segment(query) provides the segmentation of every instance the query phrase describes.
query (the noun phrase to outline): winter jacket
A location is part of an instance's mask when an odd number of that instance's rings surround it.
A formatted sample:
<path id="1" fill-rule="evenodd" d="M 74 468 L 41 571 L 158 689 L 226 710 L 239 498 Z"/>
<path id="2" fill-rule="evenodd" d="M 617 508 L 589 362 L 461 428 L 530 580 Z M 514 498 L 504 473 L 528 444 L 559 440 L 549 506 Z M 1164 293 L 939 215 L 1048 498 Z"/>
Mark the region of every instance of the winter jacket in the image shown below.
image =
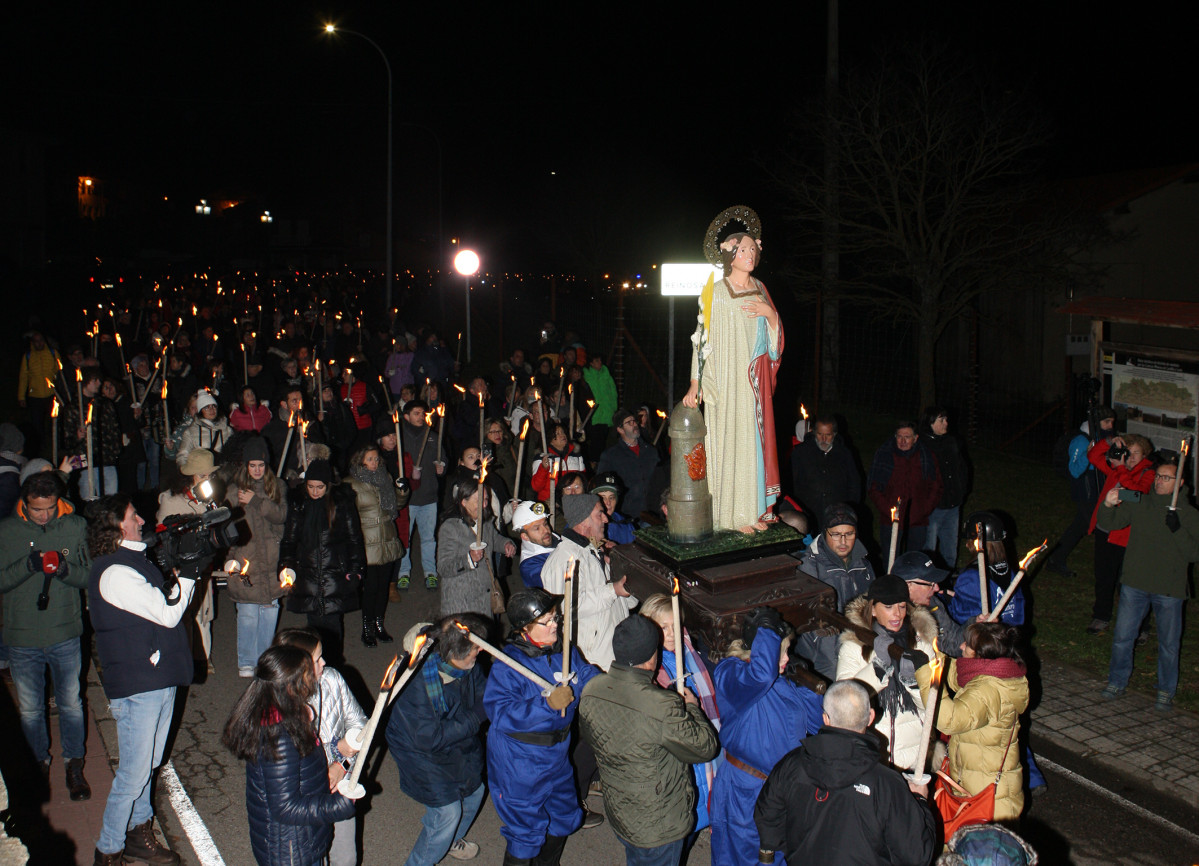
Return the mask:
<path id="1" fill-rule="evenodd" d="M 650 481 L 655 468 L 659 462 L 659 452 L 643 437 L 638 440 L 636 452 L 621 439 L 603 451 L 596 469 L 597 475 L 611 471 L 616 473 L 626 488 L 622 503 L 623 511 L 634 520 L 640 519 L 641 512 L 648 508 L 656 509 L 658 503 L 648 503 L 647 498 Z"/>
<path id="2" fill-rule="evenodd" d="M 394 518 L 388 518 L 382 512 L 380 504 L 380 493 L 373 485 L 355 478 L 349 478 L 346 482 L 352 489 L 356 499 L 358 514 L 363 536 L 367 564 L 372 565 L 380 565 L 393 562 L 403 557 L 403 549 L 398 537 Z"/>
<path id="3" fill-rule="evenodd" d="M 218 455 L 232 434 L 228 421 L 223 416 L 211 421 L 197 415 L 193 424 L 187 426 L 181 436 L 175 456 L 176 463 L 181 467 L 192 449 L 205 448 Z"/>
<path id="4" fill-rule="evenodd" d="M 1131 470 L 1127 469 L 1123 462 L 1117 463 L 1114 467 L 1107 465 L 1106 456 L 1111 441 L 1101 439 L 1092 446 L 1088 453 L 1088 460 L 1104 478 L 1090 523 L 1089 532 L 1094 532 L 1097 527 L 1097 518 L 1107 492 L 1118 485 L 1126 489 L 1146 493 L 1152 490 L 1156 468 L 1152 461 L 1144 459 Z M 1127 546 L 1129 533 L 1127 525 L 1123 525 L 1118 528 L 1113 527 L 1108 533 L 1107 542 L 1119 546 Z"/>
<path id="5" fill-rule="evenodd" d="M 46 380 L 54 381 L 59 372 L 59 354 L 47 343 L 39 350 L 30 346 L 21 358 L 19 366 L 17 396 L 18 401 L 24 401 L 29 397 L 44 399 L 49 398 L 54 391 Z"/>
<path id="6" fill-rule="evenodd" d="M 399 769 L 401 789 L 414 800 L 427 806 L 441 806 L 461 800 L 482 785 L 485 760 L 481 729 L 486 719 L 483 707 L 486 679 L 481 666 L 477 664 L 458 678 L 438 672 L 445 710 L 434 707 L 427 688 L 421 681 L 426 670 L 437 667 L 441 660 L 440 654 L 434 653 L 428 656 L 410 684 L 398 696 L 386 729 L 386 738 L 390 752 Z"/>
<path id="7" fill-rule="evenodd" d="M 252 482 L 253 497 L 244 508 L 244 523 L 249 532 L 243 543 L 229 549 L 227 559 L 238 559 L 244 565 L 248 561 L 249 584 L 240 576 L 230 576 L 226 591 L 234 602 L 266 604 L 287 592 L 278 581 L 279 550 L 288 509 L 286 491 L 281 482 L 276 482 L 280 493 L 280 502 L 275 502 L 265 495 L 262 481 Z M 231 484 L 226 497 L 230 507 L 238 508 L 238 486 Z"/>
<path id="8" fill-rule="evenodd" d="M 551 478 L 554 473 L 560 474 L 573 471 L 580 472 L 586 471 L 586 461 L 580 453 L 579 446 L 569 442 L 564 453 L 557 452 L 552 445 L 548 447 L 547 454 L 550 458 L 551 467 L 548 471 L 540 453 L 534 455 L 530 464 L 534 469 L 529 485 L 539 501 L 548 502 L 550 497 Z"/>
<path id="9" fill-rule="evenodd" d="M 623 597 L 616 594 L 604 556 L 573 530 L 567 530 L 560 542 L 548 556 L 542 569 L 542 586 L 549 592 L 559 594 L 564 592 L 566 567 L 572 558 L 578 565 L 576 580 L 577 604 L 573 611 L 576 621 L 574 633 L 577 645 L 589 662 L 606 670 L 613 660 L 612 640 L 616 626 L 626 618 L 639 601 L 633 596 Z"/>
<path id="10" fill-rule="evenodd" d="M 476 563 L 470 560 L 469 548 L 475 539 L 474 528 L 460 517 L 452 516 L 443 521 L 437 532 L 436 563 L 440 579 L 441 609 L 442 616 L 465 612 L 474 612 L 490 616 L 491 573 L 486 558 L 497 552 L 501 553 L 509 540 L 498 531 L 490 520 L 484 520 L 481 529 L 481 539 L 487 546 L 483 559 Z"/>
<path id="11" fill-rule="evenodd" d="M 4 619 L 3 642 L 10 646 L 43 648 L 78 637 L 83 633 L 81 596 L 79 590 L 87 587 L 91 564 L 86 542 L 87 524 L 83 518 L 74 514 L 72 506 L 64 499 L 58 499 L 58 513 L 43 527 L 28 519 L 23 501 L 19 500 L 12 515 L 0 522 L 0 591 L 4 596 Z M 42 570 L 32 571 L 29 566 L 29 557 L 32 550 L 58 553 L 62 562 L 59 573 L 48 579 Z M 37 601 L 45 586 L 49 601 L 45 610 L 38 610 Z"/>
<path id="12" fill-rule="evenodd" d="M 584 379 L 591 391 L 596 404 L 591 420 L 591 424 L 601 426 L 610 426 L 612 421 L 612 415 L 618 407 L 618 393 L 614 379 L 606 365 L 596 370 L 588 364 L 583 370 Z"/>
<path id="13" fill-rule="evenodd" d="M 949 735 L 949 771 L 952 778 L 973 795 L 993 784 L 998 773 L 1003 770 L 996 793 L 994 819 L 1000 821 L 1018 819 L 1023 809 L 1023 772 L 1020 761 L 1019 717 L 1029 705 L 1029 689 L 1024 666 L 1009 659 L 973 659 L 954 659 L 951 665 L 947 685 L 956 695 L 943 695 L 938 711 L 936 727 L 941 733 Z"/>
<path id="14" fill-rule="evenodd" d="M 696 790 L 690 765 L 712 759 L 720 749 L 717 734 L 698 704 L 687 704 L 676 691 L 664 689 L 652 681 L 653 671 L 613 663 L 607 674 L 594 678 L 584 690 L 579 704 L 580 734 L 594 748 L 604 789 L 605 811 L 616 833 L 634 846 L 648 848 L 667 844 L 688 835 L 695 823 Z"/>
<path id="15" fill-rule="evenodd" d="M 321 675 L 318 692 L 308 701 L 318 720 L 319 736 L 329 764 L 338 759 L 335 752 L 338 742 L 351 730 L 363 731 L 368 720 L 342 675 L 335 668 L 325 667 Z"/>
<path id="16" fill-rule="evenodd" d="M 25 457 L 11 451 L 0 451 L 0 518 L 6 517 L 12 514 L 19 497 L 20 483 L 20 474 L 27 461 Z"/>
<path id="17" fill-rule="evenodd" d="M 246 803 L 252 850 L 259 866 L 307 866 L 322 861 L 330 845 L 333 823 L 352 817 L 355 809 L 354 801 L 329 791 L 326 758 L 323 748 L 314 748 L 307 756 L 301 757 L 290 737 L 280 726 L 274 742 L 279 758 L 271 761 L 264 751 L 257 761 L 246 761 Z"/>
<path id="18" fill-rule="evenodd" d="M 1121 578 L 1123 585 L 1149 593 L 1184 599 L 1189 597 L 1187 574 L 1189 563 L 1199 561 L 1199 511 L 1188 504 L 1185 488 L 1179 491 L 1177 510 L 1180 528 L 1172 533 L 1165 523 L 1172 494 L 1145 493 L 1138 502 L 1123 502 L 1113 508 L 1100 503 L 1098 528 L 1110 530 L 1109 539 L 1118 532 L 1125 532 L 1128 540 Z"/>
<path id="19" fill-rule="evenodd" d="M 905 514 L 907 526 L 926 526 L 929 516 L 942 500 L 943 485 L 936 459 L 932 452 L 919 440 L 906 452 L 900 451 L 893 437 L 876 451 L 868 477 L 868 496 L 883 519 L 887 520 L 898 497 L 902 499 L 899 513 L 902 521 Z"/>
<path id="20" fill-rule="evenodd" d="M 834 588 L 836 592 L 838 611 L 843 611 L 848 602 L 865 593 L 876 576 L 867 557 L 866 547 L 861 540 L 856 540 L 846 562 L 829 547 L 824 533 L 820 533 L 806 549 L 800 567 L 803 572 Z"/>
<path id="21" fill-rule="evenodd" d="M 781 760 L 768 777 L 753 811 L 762 850 L 783 851 L 789 863 L 829 866 L 927 866 L 935 856 L 936 826 L 930 805 L 912 794 L 900 773 L 881 764 L 875 740 L 869 733 L 860 733 L 827 726 Z"/>
<path id="22" fill-rule="evenodd" d="M 229 425 L 235 432 L 250 432 L 261 433 L 273 416 L 269 408 L 260 404 L 250 409 L 239 407 L 235 408 L 229 415 Z"/>
<path id="23" fill-rule="evenodd" d="M 313 535 L 306 533 L 308 511 L 313 508 L 326 509 L 326 499 L 312 500 L 303 485 L 292 492 L 289 510 L 280 547 L 279 568 L 293 568 L 297 574 L 287 605 L 289 611 L 324 615 L 342 613 L 359 609 L 359 589 L 366 562 L 362 532 L 352 491 L 340 485 L 331 488 L 327 496 L 332 497 L 335 511 L 331 526 L 325 520 L 323 530 Z"/>
<path id="24" fill-rule="evenodd" d="M 1071 482 L 1071 497 L 1074 502 L 1094 504 L 1098 496 L 1099 488 L 1098 472 L 1088 459 L 1088 453 L 1092 444 L 1089 434 L 1089 422 L 1085 421 L 1080 426 L 1080 433 L 1071 439 L 1068 445 L 1068 470 Z"/>
<path id="25" fill-rule="evenodd" d="M 115 404 L 101 394 L 90 399 L 92 407 L 92 449 L 93 463 L 96 467 L 116 465 L 121 449 L 121 433 L 119 419 Z M 72 403 L 67 406 L 64 415 L 60 420 L 60 427 L 66 445 L 64 449 L 65 453 L 87 456 L 87 436 L 76 439 L 76 431 L 81 428 L 85 429 L 89 402 L 86 396 L 81 418 L 78 404 Z"/>
<path id="26" fill-rule="evenodd" d="M 412 483 L 412 490 L 409 506 L 416 506 L 437 504 L 438 486 L 434 462 L 445 462 L 444 441 L 440 452 L 438 448 L 438 425 L 444 420 L 433 417 L 433 427 L 423 426 L 414 426 L 402 418 L 401 425 L 405 466 L 417 466 L 417 458 L 420 457 L 421 479 L 414 479 L 411 470 L 405 473 Z M 418 480 L 425 483 L 417 484 Z"/>
<path id="27" fill-rule="evenodd" d="M 855 504 L 861 501 L 862 480 L 852 455 L 847 446 L 835 440 L 831 449 L 827 452 L 822 451 L 817 443 L 813 432 L 809 432 L 803 441 L 793 449 L 791 455 L 793 492 L 808 514 L 820 519 L 828 506 L 839 503 Z"/>
<path id="28" fill-rule="evenodd" d="M 916 760 L 923 729 L 925 698 L 930 672 L 926 661 L 934 656 L 933 642 L 938 633 L 935 618 L 922 606 L 908 603 L 908 621 L 916 632 L 916 646 L 908 649 L 921 651 L 926 657 L 924 664 L 917 667 L 917 682 L 900 684 L 897 703 L 894 712 L 882 698 L 893 677 L 899 676 L 896 663 L 888 656 L 880 660 L 872 645 L 867 649 L 855 631 L 843 631 L 838 658 L 837 680 L 855 679 L 863 683 L 880 695 L 881 707 L 874 726 L 888 743 L 892 764 L 901 769 L 910 769 Z M 859 626 L 869 630 L 874 626 L 869 600 L 864 596 L 850 602 L 845 611 L 845 616 Z"/>
<path id="29" fill-rule="evenodd" d="M 942 496 L 936 507 L 947 509 L 960 507 L 965 500 L 968 483 L 968 468 L 957 437 L 952 434 L 938 435 L 926 428 L 922 431 L 920 440 L 935 456 L 941 476 L 943 488 Z"/>

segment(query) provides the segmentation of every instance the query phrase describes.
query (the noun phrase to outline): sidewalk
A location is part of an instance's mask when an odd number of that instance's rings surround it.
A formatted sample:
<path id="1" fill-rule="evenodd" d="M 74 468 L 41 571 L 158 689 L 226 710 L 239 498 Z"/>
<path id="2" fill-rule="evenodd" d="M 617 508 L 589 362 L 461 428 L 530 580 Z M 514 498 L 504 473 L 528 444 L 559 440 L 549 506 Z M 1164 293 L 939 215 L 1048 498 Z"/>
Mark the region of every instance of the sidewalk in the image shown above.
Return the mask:
<path id="1" fill-rule="evenodd" d="M 1083 675 L 1074 669 L 1046 661 L 1041 668 L 1042 696 L 1040 704 L 1032 713 L 1034 733 L 1074 753 L 1145 781 L 1160 793 L 1178 800 L 1191 809 L 1199 810 L 1199 715 L 1178 708 L 1167 714 L 1155 711 L 1152 697 L 1130 692 L 1115 700 L 1105 700 L 1099 696 L 1107 681 Z"/>

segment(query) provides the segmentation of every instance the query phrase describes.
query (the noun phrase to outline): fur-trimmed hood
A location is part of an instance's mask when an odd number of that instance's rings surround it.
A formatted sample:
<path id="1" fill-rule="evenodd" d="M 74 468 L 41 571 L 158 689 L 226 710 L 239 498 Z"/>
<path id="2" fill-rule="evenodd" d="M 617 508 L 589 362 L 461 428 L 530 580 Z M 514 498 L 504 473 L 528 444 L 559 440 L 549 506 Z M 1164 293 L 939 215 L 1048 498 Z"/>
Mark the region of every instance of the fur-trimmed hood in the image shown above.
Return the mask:
<path id="1" fill-rule="evenodd" d="M 908 602 L 908 620 L 915 630 L 917 639 L 929 645 L 933 645 L 938 635 L 936 620 L 927 607 Z M 857 625 L 867 629 L 872 629 L 873 625 L 869 599 L 865 594 L 849 602 L 845 609 L 845 616 Z M 854 631 L 847 630 L 842 632 L 839 640 L 843 643 L 851 642 L 866 647 Z"/>

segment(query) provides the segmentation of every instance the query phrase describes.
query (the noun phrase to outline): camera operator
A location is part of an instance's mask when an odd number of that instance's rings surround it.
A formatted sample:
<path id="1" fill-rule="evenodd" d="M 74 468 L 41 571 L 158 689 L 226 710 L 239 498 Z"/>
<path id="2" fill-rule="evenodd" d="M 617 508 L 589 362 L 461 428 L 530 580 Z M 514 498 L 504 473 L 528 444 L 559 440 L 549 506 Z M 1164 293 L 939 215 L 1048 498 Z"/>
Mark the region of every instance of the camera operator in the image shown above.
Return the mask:
<path id="1" fill-rule="evenodd" d="M 1100 486 L 1098 472 L 1088 459 L 1088 452 L 1097 442 L 1110 440 L 1114 434 L 1115 412 L 1108 407 L 1098 405 L 1089 407 L 1087 420 L 1078 427 L 1079 432 L 1068 442 L 1068 459 L 1067 470 L 1069 474 L 1071 498 L 1076 506 L 1075 518 L 1059 540 L 1046 564 L 1048 569 L 1065 577 L 1073 577 L 1074 573 L 1067 565 L 1068 556 L 1088 532 L 1099 498 Z"/>
<path id="2" fill-rule="evenodd" d="M 82 614 L 80 590 L 87 585 L 89 562 L 86 550 L 86 523 L 63 497 L 66 490 L 56 472 L 37 472 L 23 482 L 13 514 L 0 524 L 0 593 L 4 593 L 5 617 L 4 637 L 9 649 L 12 677 L 17 689 L 23 733 L 48 782 L 50 762 L 45 692 L 45 669 L 49 665 L 58 709 L 62 753 L 65 760 L 67 786 L 72 800 L 87 800 L 92 793 L 83 775 L 86 728 L 80 693 Z"/>
<path id="3" fill-rule="evenodd" d="M 93 508 L 89 519 L 88 542 L 93 562 L 88 584 L 89 606 L 100 664 L 104 672 L 103 684 L 117 727 L 120 761 L 105 809 L 94 863 L 107 865 L 125 862 L 121 856 L 156 864 L 179 863 L 179 858 L 158 840 L 154 832 L 150 781 L 154 769 L 160 764 L 173 713 L 176 688 L 192 683 L 193 668 L 185 617 L 197 580 L 183 573 L 165 596 L 163 574 L 146 555 L 141 529 L 144 524 L 126 493 L 103 498 Z"/>
<path id="4" fill-rule="evenodd" d="M 1109 440 L 1101 439 L 1088 451 L 1088 460 L 1105 478 L 1098 500 L 1101 504 L 1109 491 L 1117 486 L 1143 494 L 1151 490 L 1154 482 L 1155 467 L 1147 458 L 1154 450 L 1153 444 L 1146 438 L 1137 434 L 1115 435 Z M 1095 591 L 1092 621 L 1086 630 L 1088 634 L 1097 635 L 1106 631 L 1112 618 L 1115 590 L 1118 584 L 1129 534 L 1127 527 L 1109 532 L 1096 526 L 1099 505 L 1095 506 L 1089 526 L 1095 537 L 1094 571 L 1095 575 Z"/>

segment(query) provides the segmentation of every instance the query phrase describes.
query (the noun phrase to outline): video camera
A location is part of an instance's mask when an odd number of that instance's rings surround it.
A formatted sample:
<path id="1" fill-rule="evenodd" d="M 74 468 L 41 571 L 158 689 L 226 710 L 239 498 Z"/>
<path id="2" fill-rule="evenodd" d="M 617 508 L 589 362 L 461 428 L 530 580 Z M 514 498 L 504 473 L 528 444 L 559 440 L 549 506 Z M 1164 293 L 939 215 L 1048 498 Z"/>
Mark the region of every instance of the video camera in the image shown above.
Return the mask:
<path id="1" fill-rule="evenodd" d="M 172 596 L 176 575 L 196 580 L 219 552 L 237 544 L 240 540 L 240 534 L 235 524 L 229 521 L 232 513 L 228 507 L 216 507 L 213 502 L 211 485 L 206 481 L 197 486 L 197 499 L 205 503 L 206 511 L 193 515 L 174 515 L 165 519 L 146 540 L 147 550 L 153 548 L 155 558 L 166 579 L 163 589 L 168 598 Z"/>

